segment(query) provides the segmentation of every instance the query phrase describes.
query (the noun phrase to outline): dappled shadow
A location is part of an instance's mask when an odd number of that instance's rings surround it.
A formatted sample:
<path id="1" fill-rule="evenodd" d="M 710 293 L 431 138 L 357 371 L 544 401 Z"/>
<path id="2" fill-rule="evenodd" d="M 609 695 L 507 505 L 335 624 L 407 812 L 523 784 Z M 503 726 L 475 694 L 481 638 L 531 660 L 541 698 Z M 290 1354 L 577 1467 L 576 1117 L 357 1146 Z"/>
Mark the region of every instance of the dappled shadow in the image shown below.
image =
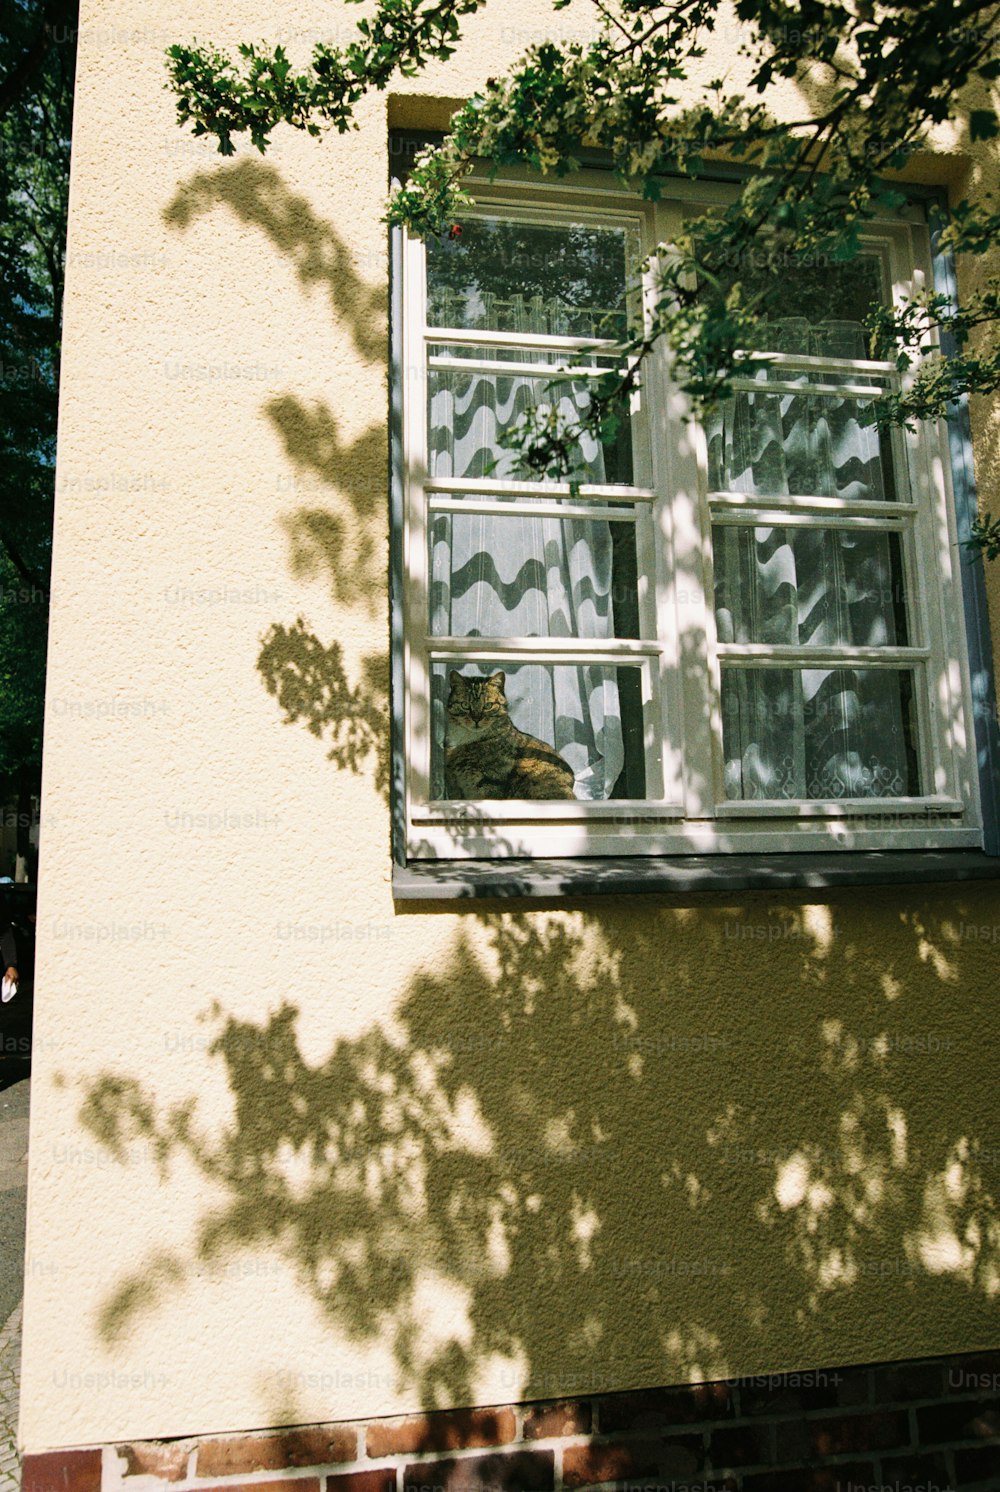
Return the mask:
<path id="1" fill-rule="evenodd" d="M 325 575 L 335 599 L 344 604 L 364 603 L 371 613 L 385 608 L 386 559 L 385 427 L 372 427 L 350 445 L 341 440 L 336 419 L 320 401 L 308 407 L 294 395 L 287 394 L 271 400 L 265 408 L 297 473 L 322 483 L 319 495 L 328 501 L 332 498 L 347 510 L 339 512 L 319 505 L 300 508 L 283 519 L 290 546 L 290 567 L 294 578 L 307 580 Z"/>
<path id="2" fill-rule="evenodd" d="M 264 408 L 296 473 L 296 490 L 308 490 L 312 499 L 279 519 L 288 537 L 290 571 L 297 581 L 325 580 L 335 601 L 347 606 L 363 604 L 372 616 L 384 610 L 387 542 L 385 425 L 377 422 L 354 439 L 344 438 L 341 422 L 321 400 L 308 403 L 288 391 L 270 399 Z M 279 252 L 292 260 L 303 286 L 324 288 L 335 319 L 349 331 L 359 358 L 370 364 L 385 364 L 387 353 L 385 284 L 368 285 L 358 273 L 354 257 L 334 228 L 317 216 L 307 199 L 290 191 L 273 165 L 244 161 L 194 175 L 180 187 L 162 215 L 169 226 L 181 231 L 218 206 L 228 208 L 244 224 L 261 229 Z M 389 768 L 388 656 L 366 656 L 358 683 L 349 682 L 339 642 L 324 644 L 299 617 L 291 627 L 277 620 L 263 638 L 257 666 L 268 692 L 278 700 L 287 722 L 298 721 L 329 744 L 329 757 L 340 768 L 362 773 L 374 762 L 376 787 L 387 799 Z"/>
<path id="3" fill-rule="evenodd" d="M 269 1251 L 289 1264 L 332 1328 L 361 1343 L 390 1345 L 401 1383 L 428 1406 L 473 1402 L 492 1363 L 511 1364 L 506 1400 L 718 1376 L 760 1366 L 761 1343 L 782 1342 L 786 1358 L 769 1369 L 828 1363 L 831 1341 L 869 1343 L 872 1317 L 886 1324 L 885 1356 L 970 1346 L 969 1309 L 1000 1294 L 999 1157 L 982 1032 L 987 956 L 966 934 L 985 920 L 985 893 L 946 888 L 880 896 L 821 891 L 822 908 L 744 893 L 737 911 L 714 894 L 691 910 L 669 897 L 611 901 L 587 913 L 472 911 L 435 967 L 410 976 L 393 1013 L 393 1028 L 335 1040 L 323 1059 L 302 1054 L 292 999 L 251 1021 L 216 1006 L 209 1059 L 223 1065 L 235 1106 L 228 1128 L 210 1130 L 193 1097 L 169 1108 L 131 1076 L 110 1069 L 82 1086 L 81 1122 L 123 1167 L 140 1139 L 168 1187 L 177 1164 L 197 1167 L 221 1199 L 200 1217 L 187 1250 L 158 1249 L 109 1282 L 94 1324 L 107 1348 L 153 1332 L 182 1289 L 246 1251 Z M 335 601 L 384 605 L 384 425 L 351 440 L 332 410 L 283 393 L 265 408 L 296 471 L 331 493 L 285 517 L 295 578 L 327 578 Z M 257 669 L 286 718 L 322 740 L 338 769 L 368 772 L 387 794 L 389 717 L 386 657 L 369 655 L 352 683 L 339 642 L 323 643 L 302 620 L 274 623 L 262 640 Z M 266 166 L 246 163 L 197 176 L 177 193 L 165 216 L 179 228 L 219 204 L 266 232 L 307 286 L 321 284 L 364 359 L 385 357 L 383 290 L 363 286 L 338 236 Z M 341 963 L 336 996 L 348 1000 L 351 974 Z M 268 1406 L 272 1422 L 296 1415 L 291 1403 Z"/>
<path id="4" fill-rule="evenodd" d="M 290 628 L 275 622 L 264 638 L 257 665 L 269 693 L 275 697 L 288 723 L 302 723 L 312 735 L 329 744 L 328 757 L 338 768 L 360 773 L 373 761 L 376 789 L 387 799 L 389 788 L 389 730 L 388 663 L 384 655 L 371 655 L 362 660 L 360 682 L 351 684 L 344 667 L 342 647 L 335 641 L 326 648 L 308 629 L 302 617 Z"/>
<path id="5" fill-rule="evenodd" d="M 499 1358 L 512 1364 L 508 1399 L 715 1377 L 759 1367 L 759 1341 L 784 1343 L 782 1368 L 829 1363 L 831 1325 L 838 1343 L 869 1340 L 872 1315 L 888 1324 L 885 1356 L 969 1347 L 969 1305 L 1000 1293 L 1000 1193 L 989 1083 L 956 1083 L 955 1073 L 984 1073 L 976 980 L 984 972 L 956 920 L 955 889 L 923 892 L 908 913 L 834 893 L 827 908 L 792 908 L 755 895 L 738 912 L 709 897 L 698 911 L 623 901 L 555 923 L 543 913 L 473 913 L 442 965 L 412 978 L 396 1011 L 398 1037 L 374 1027 L 313 1065 L 300 1052 L 292 1003 L 257 1021 L 238 1020 L 217 1007 L 211 1057 L 224 1062 L 236 1109 L 222 1135 L 201 1129 L 190 1105 L 158 1112 L 151 1096 L 109 1072 L 87 1087 L 81 1119 L 113 1155 L 143 1137 L 167 1166 L 183 1153 L 223 1190 L 225 1202 L 202 1217 L 188 1257 L 158 1255 L 110 1285 L 97 1325 L 106 1345 L 153 1327 L 157 1309 L 175 1308 L 178 1283 L 249 1248 L 281 1254 L 335 1327 L 359 1342 L 390 1342 L 400 1378 L 427 1406 L 473 1402 L 482 1373 Z"/>
<path id="6" fill-rule="evenodd" d="M 319 218 L 306 198 L 290 191 L 275 167 L 251 159 L 236 164 L 198 173 L 183 183 L 163 213 L 165 223 L 174 229 L 186 229 L 200 217 L 221 205 L 231 210 L 241 222 L 262 229 L 278 251 L 292 260 L 300 281 L 307 287 L 319 286 L 328 296 L 333 313 L 347 328 L 360 355 L 368 362 L 384 362 L 387 354 L 386 319 L 387 301 L 384 283 L 370 285 L 359 276 L 353 255 L 330 224 Z"/>

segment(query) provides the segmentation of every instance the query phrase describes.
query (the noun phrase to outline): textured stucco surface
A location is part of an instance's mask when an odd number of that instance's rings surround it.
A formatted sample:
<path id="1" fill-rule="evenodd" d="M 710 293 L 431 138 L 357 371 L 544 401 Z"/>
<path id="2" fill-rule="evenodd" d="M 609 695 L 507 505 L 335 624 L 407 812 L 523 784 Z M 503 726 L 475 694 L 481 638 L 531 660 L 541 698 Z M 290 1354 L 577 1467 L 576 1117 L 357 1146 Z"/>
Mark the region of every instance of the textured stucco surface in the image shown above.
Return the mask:
<path id="1" fill-rule="evenodd" d="M 991 1038 L 1000 908 L 991 888 L 840 892 L 826 901 L 764 894 L 499 913 L 392 912 L 388 815 L 372 758 L 329 760 L 330 731 L 308 729 L 341 665 L 380 734 L 387 641 L 385 98 L 364 105 L 361 132 L 318 143 L 286 135 L 264 161 L 243 152 L 230 164 L 176 131 L 160 59 L 169 40 L 283 37 L 304 57 L 314 35 L 345 37 L 356 8 L 84 2 L 74 159 L 47 734 L 21 1432 L 24 1449 L 393 1413 L 418 1404 L 480 1402 L 950 1351 L 996 1343 L 1000 1256 L 995 1045 Z M 538 6 L 514 0 L 473 21 L 461 56 L 412 87 L 408 121 L 433 118 L 433 97 L 460 97 L 540 30 Z M 288 721 L 268 687 L 283 667 L 299 669 Z M 571 8 L 556 29 L 584 28 L 588 11 Z M 979 412 L 985 462 L 996 464 Z"/>

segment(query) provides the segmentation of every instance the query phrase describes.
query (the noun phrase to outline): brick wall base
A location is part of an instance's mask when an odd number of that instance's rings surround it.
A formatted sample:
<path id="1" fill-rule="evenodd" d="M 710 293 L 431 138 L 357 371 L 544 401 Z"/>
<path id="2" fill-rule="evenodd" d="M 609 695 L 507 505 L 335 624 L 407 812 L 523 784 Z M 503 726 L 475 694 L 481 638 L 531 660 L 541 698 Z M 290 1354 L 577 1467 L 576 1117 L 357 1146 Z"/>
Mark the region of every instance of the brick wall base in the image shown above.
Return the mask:
<path id="1" fill-rule="evenodd" d="M 318 1492 L 548 1492 L 600 1488 L 604 1492 L 962 1492 L 996 1492 L 1000 1487 L 1000 1356 L 1000 1352 L 728 1381 L 485 1409 L 439 1412 L 405 1418 L 61 1451 L 24 1457 L 22 1492 L 234 1492 L 245 1487 L 258 1492 Z"/>

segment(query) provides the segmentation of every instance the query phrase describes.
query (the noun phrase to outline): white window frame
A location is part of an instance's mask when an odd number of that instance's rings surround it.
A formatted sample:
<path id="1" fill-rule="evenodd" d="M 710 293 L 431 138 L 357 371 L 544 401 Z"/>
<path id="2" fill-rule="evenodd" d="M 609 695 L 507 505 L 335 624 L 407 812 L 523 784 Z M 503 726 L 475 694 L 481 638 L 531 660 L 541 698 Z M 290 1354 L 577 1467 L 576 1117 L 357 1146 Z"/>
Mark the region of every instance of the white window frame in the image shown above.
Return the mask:
<path id="1" fill-rule="evenodd" d="M 403 702 L 405 845 L 407 859 L 608 856 L 982 848 L 983 838 L 946 428 L 936 424 L 894 434 L 896 472 L 907 472 L 910 501 L 850 503 L 836 498 L 762 499 L 707 493 L 707 443 L 671 373 L 662 343 L 649 358 L 634 419 L 635 487 L 581 487 L 570 508 L 568 484 L 429 478 L 427 444 L 427 357 L 430 344 L 473 343 L 496 352 L 537 348 L 541 365 L 557 364 L 577 351 L 582 340 L 426 327 L 425 245 L 404 233 L 402 250 Z M 641 802 L 446 801 L 430 799 L 430 665 L 452 660 L 501 667 L 519 662 L 633 662 L 642 668 L 648 776 L 657 795 Z M 562 499 L 553 516 L 621 517 L 608 500 L 635 502 L 643 640 L 429 637 L 428 521 L 430 513 L 474 502 L 481 511 L 494 511 L 498 493 Z M 921 782 L 935 789 L 918 797 L 820 801 L 728 800 L 723 787 L 721 669 L 751 660 L 773 664 L 912 666 Z M 711 523 L 744 523 L 751 515 L 762 522 L 875 526 L 900 532 L 910 632 L 906 648 L 825 649 L 718 643 L 715 626 Z M 627 196 L 597 173 L 582 173 L 566 186 L 521 177 L 475 184 L 478 210 L 537 220 L 627 224 L 639 231 L 643 254 L 676 236 L 685 218 L 725 201 L 726 185 L 670 182 L 656 205 Z M 881 254 L 896 301 L 931 284 L 929 234 L 919 207 L 867 227 L 864 246 Z M 893 364 L 773 355 L 792 370 L 819 365 L 865 377 L 897 377 Z M 545 512 L 536 499 L 523 511 Z"/>

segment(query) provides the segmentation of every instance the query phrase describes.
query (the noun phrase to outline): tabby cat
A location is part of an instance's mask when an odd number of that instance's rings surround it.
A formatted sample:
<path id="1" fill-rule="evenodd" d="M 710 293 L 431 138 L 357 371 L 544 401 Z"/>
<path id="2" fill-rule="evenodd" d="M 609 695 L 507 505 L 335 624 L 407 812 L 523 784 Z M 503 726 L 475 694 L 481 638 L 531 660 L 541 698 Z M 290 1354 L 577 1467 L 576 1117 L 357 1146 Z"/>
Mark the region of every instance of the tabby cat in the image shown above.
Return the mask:
<path id="1" fill-rule="evenodd" d="M 574 799 L 574 773 L 568 764 L 551 746 L 520 730 L 510 718 L 505 691 L 505 674 L 501 670 L 487 677 L 464 676 L 454 669 L 449 674 L 450 687 L 445 738 L 445 781 L 447 797 L 474 799 Z"/>

